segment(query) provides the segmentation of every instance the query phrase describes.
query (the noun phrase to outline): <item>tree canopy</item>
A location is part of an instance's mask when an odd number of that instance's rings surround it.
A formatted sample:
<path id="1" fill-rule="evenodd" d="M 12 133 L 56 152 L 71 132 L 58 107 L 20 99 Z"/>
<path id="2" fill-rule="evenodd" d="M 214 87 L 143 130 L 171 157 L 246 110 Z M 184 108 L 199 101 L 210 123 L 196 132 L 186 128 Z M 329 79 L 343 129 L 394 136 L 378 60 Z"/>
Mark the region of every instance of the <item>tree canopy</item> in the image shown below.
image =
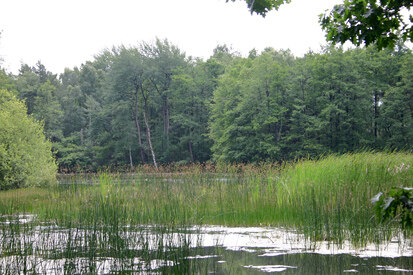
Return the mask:
<path id="1" fill-rule="evenodd" d="M 378 50 L 375 46 L 346 50 L 331 46 L 317 53 L 309 52 L 304 57 L 296 57 L 289 52 L 267 48 L 260 52 L 252 50 L 248 57 L 243 57 L 224 45 L 218 45 L 208 60 L 188 57 L 179 48 L 168 41 L 158 39 L 152 43 L 143 42 L 135 46 L 121 46 L 106 50 L 85 63 L 79 68 L 67 69 L 59 77 L 51 73 L 39 62 L 34 67 L 23 64 L 18 75 L 9 74 L 0 69 L 0 89 L 14 90 L 15 95 L 26 104 L 29 119 L 43 120 L 46 137 L 51 141 L 61 171 L 97 170 L 104 165 L 131 169 L 142 164 L 156 165 L 211 161 L 240 162 L 280 161 L 304 157 L 315 157 L 323 154 L 352 152 L 362 150 L 413 150 L 413 110 L 411 94 L 413 79 L 412 52 L 401 44 L 395 49 Z"/>
<path id="2" fill-rule="evenodd" d="M 342 43 L 349 41 L 358 46 L 364 44 L 367 46 L 371 44 L 376 44 L 379 49 L 390 47 L 394 47 L 397 41 L 401 39 L 404 41 L 408 40 L 413 42 L 413 18 L 410 14 L 409 22 L 405 22 L 402 12 L 403 8 L 410 9 L 413 4 L 413 0 L 345 0 L 343 4 L 335 6 L 329 14 L 325 14 L 320 17 L 320 22 L 323 28 L 327 33 L 327 40 L 337 43 Z"/>
<path id="3" fill-rule="evenodd" d="M 371 44 L 376 44 L 379 49 L 388 47 L 393 48 L 399 40 L 413 42 L 413 18 L 410 13 L 409 18 L 403 18 L 403 12 L 408 13 L 413 4 L 413 0 L 344 0 L 343 4 L 335 5 L 333 9 L 328 13 L 320 15 L 320 23 L 322 27 L 326 32 L 326 38 L 334 44 L 339 43 L 343 44 L 348 41 L 358 46 L 365 44 L 367 46 Z M 291 2 L 288 0 L 242 0 L 246 2 L 251 12 L 264 16 L 273 9 L 277 10 L 280 5 Z"/>
<path id="4" fill-rule="evenodd" d="M 291 2 L 291 0 L 243 0 L 247 3 L 249 10 L 250 8 L 251 13 L 256 13 L 265 17 L 265 16 L 269 11 L 274 10 L 278 10 L 278 9 L 282 4 Z M 234 2 L 237 0 L 232 0 L 230 1 Z M 226 0 L 227 3 L 230 0 Z"/>

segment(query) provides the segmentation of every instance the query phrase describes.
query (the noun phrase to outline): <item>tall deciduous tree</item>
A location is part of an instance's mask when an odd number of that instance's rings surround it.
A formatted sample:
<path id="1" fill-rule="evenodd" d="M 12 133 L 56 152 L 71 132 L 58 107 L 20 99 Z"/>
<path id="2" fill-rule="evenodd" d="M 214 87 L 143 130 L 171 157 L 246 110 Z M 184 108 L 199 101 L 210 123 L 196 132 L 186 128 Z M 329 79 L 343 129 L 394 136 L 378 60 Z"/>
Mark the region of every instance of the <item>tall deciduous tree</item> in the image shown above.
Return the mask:
<path id="1" fill-rule="evenodd" d="M 244 162 L 253 161 L 282 159 L 281 153 L 285 134 L 288 129 L 287 120 L 288 122 L 290 100 L 287 89 L 287 64 L 294 61 L 290 54 L 276 52 L 269 48 L 264 51 L 260 56 L 246 59 L 238 58 L 233 61 L 222 77 L 220 84 L 214 92 L 210 125 L 210 134 L 214 144 L 212 148 L 215 160 L 224 161 L 240 161 Z"/>
<path id="2" fill-rule="evenodd" d="M 152 84 L 145 67 L 144 57 L 137 48 L 133 48 L 127 49 L 122 46 L 114 59 L 112 68 L 109 75 L 113 86 L 112 91 L 109 96 L 114 105 L 118 105 L 123 103 L 129 105 L 129 119 L 133 118 L 134 124 L 136 128 L 139 147 L 142 162 L 145 162 L 145 157 L 142 128 L 140 122 L 140 114 L 143 114 L 146 132 L 146 138 L 154 166 L 157 167 L 156 154 L 152 143 L 151 134 L 151 129 L 149 121 L 149 100 L 150 92 L 154 92 L 152 88 Z"/>
<path id="3" fill-rule="evenodd" d="M 35 67 L 30 67 L 25 64 L 21 67 L 19 76 L 17 80 L 17 89 L 19 93 L 19 97 L 25 101 L 29 113 L 39 120 L 44 121 L 46 136 L 51 140 L 55 142 L 60 141 L 63 137 L 60 125 L 63 119 L 63 115 L 57 95 L 58 87 L 59 83 L 55 75 L 48 71 L 46 69 L 42 63 L 38 62 Z"/>
<path id="4" fill-rule="evenodd" d="M 399 82 L 388 90 L 384 95 L 381 107 L 382 111 L 379 123 L 378 124 L 382 129 L 385 143 L 387 147 L 394 148 L 411 149 L 413 146 L 413 57 L 410 55 L 404 58 L 401 62 L 401 69 L 399 73 Z"/>
<path id="5" fill-rule="evenodd" d="M 153 88 L 161 102 L 162 118 L 163 124 L 162 146 L 161 150 L 165 152 L 169 146 L 170 118 L 170 104 L 169 100 L 171 91 L 170 90 L 174 74 L 185 66 L 185 55 L 177 47 L 173 45 L 167 40 L 156 39 L 154 44 L 143 43 L 141 46 L 141 53 L 145 56 L 146 66 L 146 75 L 153 86 Z"/>

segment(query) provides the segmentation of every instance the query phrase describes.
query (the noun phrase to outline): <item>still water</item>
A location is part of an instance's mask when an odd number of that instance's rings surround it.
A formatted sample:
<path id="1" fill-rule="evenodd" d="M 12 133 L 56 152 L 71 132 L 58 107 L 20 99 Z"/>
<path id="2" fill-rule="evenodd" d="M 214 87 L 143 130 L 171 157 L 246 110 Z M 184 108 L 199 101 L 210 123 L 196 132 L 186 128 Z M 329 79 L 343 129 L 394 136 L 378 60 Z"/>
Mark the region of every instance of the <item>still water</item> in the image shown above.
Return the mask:
<path id="1" fill-rule="evenodd" d="M 122 227 L 115 230 L 108 228 L 87 228 L 81 229 L 63 228 L 50 224 L 33 224 L 34 217 L 29 215 L 0 217 L 1 236 L 0 243 L 0 274 L 172 274 L 265 274 L 269 273 L 280 274 L 345 274 L 349 273 L 370 274 L 413 274 L 413 251 L 411 245 L 404 246 L 399 243 L 407 243 L 399 239 L 382 246 L 371 245 L 358 249 L 346 243 L 340 246 L 323 242 L 312 243 L 305 240 L 303 236 L 293 231 L 281 228 L 204 226 L 184 228 L 167 228 L 159 226 Z"/>

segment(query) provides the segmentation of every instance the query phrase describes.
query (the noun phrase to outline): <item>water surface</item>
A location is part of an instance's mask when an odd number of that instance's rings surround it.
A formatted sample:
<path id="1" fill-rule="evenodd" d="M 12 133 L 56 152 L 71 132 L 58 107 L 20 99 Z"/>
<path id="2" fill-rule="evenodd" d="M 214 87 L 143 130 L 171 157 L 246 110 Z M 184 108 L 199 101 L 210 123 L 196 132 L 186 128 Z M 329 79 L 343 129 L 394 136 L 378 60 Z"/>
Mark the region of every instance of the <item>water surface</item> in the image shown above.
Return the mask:
<path id="1" fill-rule="evenodd" d="M 202 226 L 183 228 L 173 228 L 158 226 L 123 227 L 115 231 L 110 228 L 64 228 L 49 224 L 34 224 L 35 217 L 28 215 L 3 216 L 0 220 L 2 230 L 0 256 L 0 274 L 81 274 L 88 273 L 95 274 L 132 273 L 155 274 L 178 273 L 253 274 L 279 273 L 288 274 L 339 274 L 350 273 L 373 274 L 409 274 L 413 272 L 413 251 L 411 246 L 401 245 L 401 240 L 395 240 L 383 246 L 371 245 L 358 249 L 345 242 L 340 246 L 325 242 L 310 243 L 302 235 L 290 230 L 279 228 L 245 227 Z"/>

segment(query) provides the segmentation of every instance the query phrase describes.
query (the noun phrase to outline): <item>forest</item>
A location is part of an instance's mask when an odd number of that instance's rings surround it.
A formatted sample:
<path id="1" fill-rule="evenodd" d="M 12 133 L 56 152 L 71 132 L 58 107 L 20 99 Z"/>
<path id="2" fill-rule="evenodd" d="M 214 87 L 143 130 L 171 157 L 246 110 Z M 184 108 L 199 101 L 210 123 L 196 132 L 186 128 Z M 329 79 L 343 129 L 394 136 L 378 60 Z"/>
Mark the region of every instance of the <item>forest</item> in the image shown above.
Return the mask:
<path id="1" fill-rule="evenodd" d="M 207 60 L 191 57 L 167 40 L 158 39 L 153 42 L 142 42 L 136 46 L 120 46 L 104 50 L 78 68 L 66 68 L 60 76 L 49 71 L 40 61 L 34 65 L 22 64 L 17 75 L 0 69 L 0 274 L 208 274 L 256 274 L 256 270 L 282 272 L 287 268 L 306 274 L 340 274 L 346 272 L 376 273 L 383 271 L 412 272 L 413 183 L 413 54 L 403 43 L 392 49 L 325 47 L 319 52 L 309 52 L 302 57 L 293 56 L 290 51 L 267 48 L 260 52 L 253 49 L 245 57 L 225 45 L 218 45 Z"/>
<path id="2" fill-rule="evenodd" d="M 190 56 L 166 39 L 157 39 L 152 42 L 142 42 L 135 46 L 119 46 L 104 50 L 79 67 L 67 68 L 60 76 L 49 71 L 40 61 L 34 65 L 22 64 L 18 74 L 9 73 L 4 69 L 0 70 L 0 90 L 8 90 L 24 101 L 30 116 L 43 123 L 46 137 L 50 139 L 60 172 L 77 171 L 96 171 L 99 167 L 133 168 L 139 164 L 162 165 L 172 163 L 180 164 L 214 162 L 241 163 L 268 161 L 273 162 L 315 157 L 328 154 L 365 151 L 400 150 L 411 151 L 413 147 L 413 55 L 409 48 L 400 43 L 395 48 L 378 51 L 375 46 L 345 50 L 340 47 L 325 46 L 320 52 L 308 52 L 304 57 L 295 57 L 290 51 L 267 48 L 261 52 L 252 49 L 246 58 L 225 45 L 218 45 L 207 60 Z"/>

